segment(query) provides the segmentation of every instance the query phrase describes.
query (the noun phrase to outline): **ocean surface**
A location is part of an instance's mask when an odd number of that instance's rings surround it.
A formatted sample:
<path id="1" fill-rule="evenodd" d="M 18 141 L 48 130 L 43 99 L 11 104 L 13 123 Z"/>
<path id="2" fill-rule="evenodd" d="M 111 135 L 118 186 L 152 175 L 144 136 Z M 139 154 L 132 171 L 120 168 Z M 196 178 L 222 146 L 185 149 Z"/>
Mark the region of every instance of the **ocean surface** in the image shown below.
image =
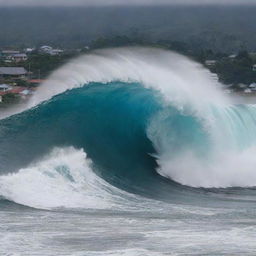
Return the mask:
<path id="1" fill-rule="evenodd" d="M 29 102 L 1 114 L 0 133 L 0 255 L 8 256 L 53 255 L 96 256 L 159 256 L 163 255 L 186 256 L 256 255 L 256 105 L 237 102 L 223 93 L 221 84 L 217 82 L 213 75 L 200 65 L 187 58 L 172 52 L 148 48 L 118 48 L 96 51 L 74 60 L 53 73 L 41 86 Z"/>

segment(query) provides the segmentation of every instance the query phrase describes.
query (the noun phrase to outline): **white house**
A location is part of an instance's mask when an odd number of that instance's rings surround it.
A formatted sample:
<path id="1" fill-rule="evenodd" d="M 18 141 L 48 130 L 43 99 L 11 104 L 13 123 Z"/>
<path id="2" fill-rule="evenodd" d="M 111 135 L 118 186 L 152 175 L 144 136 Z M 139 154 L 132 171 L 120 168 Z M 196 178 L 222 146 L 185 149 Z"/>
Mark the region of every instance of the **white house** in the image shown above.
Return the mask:
<path id="1" fill-rule="evenodd" d="M 248 86 L 251 90 L 255 91 L 256 89 L 256 83 L 252 83 Z"/>
<path id="2" fill-rule="evenodd" d="M 244 93 L 251 93 L 253 91 L 251 89 L 247 88 L 244 90 Z"/>
<path id="3" fill-rule="evenodd" d="M 237 54 L 231 54 L 233 55 L 229 55 L 229 58 L 233 60 L 234 59 L 237 57 Z"/>
<path id="4" fill-rule="evenodd" d="M 11 56 L 11 55 L 15 54 L 19 54 L 20 52 L 21 51 L 13 50 L 3 50 L 1 53 L 3 57 Z"/>
<path id="5" fill-rule="evenodd" d="M 31 53 L 36 50 L 34 49 L 36 48 L 28 48 L 24 49 L 24 52 L 27 53 Z"/>
<path id="6" fill-rule="evenodd" d="M 44 53 L 48 53 L 54 49 L 50 46 L 45 46 L 47 45 L 40 47 L 40 49 L 39 50 Z"/>
<path id="7" fill-rule="evenodd" d="M 41 46 L 43 47 L 39 47 L 41 48 L 39 49 L 41 53 L 43 53 L 48 54 L 53 56 L 58 55 L 64 52 L 62 49 L 54 49 L 53 47 L 49 46 Z"/>
<path id="8" fill-rule="evenodd" d="M 216 60 L 206 60 L 205 63 L 205 65 L 210 67 L 211 66 L 215 66 L 216 64 Z"/>
<path id="9" fill-rule="evenodd" d="M 22 53 L 20 54 L 15 54 L 11 56 L 11 58 L 14 62 L 19 63 L 17 62 L 27 61 L 28 60 L 28 56 L 26 54 Z"/>
<path id="10" fill-rule="evenodd" d="M 63 53 L 64 51 L 60 49 L 52 49 L 52 52 L 51 50 L 49 54 L 54 56 L 55 55 L 59 55 Z"/>
<path id="11" fill-rule="evenodd" d="M 0 84 L 0 92 L 5 92 L 12 89 L 12 86 L 5 84 Z"/>

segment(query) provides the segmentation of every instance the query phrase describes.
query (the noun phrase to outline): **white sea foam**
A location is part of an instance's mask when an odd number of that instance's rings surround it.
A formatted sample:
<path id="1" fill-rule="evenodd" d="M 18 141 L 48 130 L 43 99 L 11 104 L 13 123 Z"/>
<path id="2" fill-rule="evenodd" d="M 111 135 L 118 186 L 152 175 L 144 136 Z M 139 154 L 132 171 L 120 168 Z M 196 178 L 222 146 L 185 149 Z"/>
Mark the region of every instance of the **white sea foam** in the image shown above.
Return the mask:
<path id="1" fill-rule="evenodd" d="M 245 150 L 240 153 L 235 153 L 227 152 L 222 155 L 216 155 L 215 158 L 210 161 L 205 161 L 197 157 L 191 153 L 185 153 L 176 158 L 171 160 L 162 156 L 158 161 L 160 166 L 158 169 L 159 174 L 168 178 L 170 178 L 184 185 L 195 187 L 202 187 L 209 188 L 213 187 L 217 188 L 236 187 L 256 187 L 256 161 L 255 157 L 256 153 L 256 147 L 255 147 Z"/>
<path id="2" fill-rule="evenodd" d="M 172 127 L 172 123 L 169 123 L 165 116 L 159 114 L 153 118 L 151 123 L 148 128 L 148 136 L 152 141 L 158 153 L 157 160 L 159 167 L 157 170 L 159 174 L 184 185 L 195 187 L 219 188 L 234 187 L 256 187 L 256 136 L 255 132 L 256 124 L 256 106 L 252 106 L 216 107 L 212 113 L 209 109 L 208 115 L 214 118 L 212 122 L 205 126 L 207 119 L 198 120 L 202 127 L 196 127 L 206 136 L 202 138 L 198 137 L 195 130 L 191 132 L 192 128 L 185 121 L 181 126 Z M 190 146 L 190 140 L 196 142 Z M 180 132 L 181 129 L 186 132 Z"/>
<path id="3" fill-rule="evenodd" d="M 48 155 L 24 168 L 15 173 L 0 176 L 0 197 L 4 198 L 19 204 L 35 208 L 48 210 L 58 208 L 76 208 L 93 210 L 106 210 L 140 212 L 150 211 L 151 212 L 164 213 L 168 210 L 174 214 L 184 214 L 191 213 L 204 216 L 219 214 L 216 209 L 206 209 L 202 212 L 199 208 L 181 205 L 170 204 L 136 195 L 131 194 L 116 187 L 107 182 L 95 173 L 92 161 L 87 157 L 86 153 L 82 150 L 71 147 L 54 148 Z"/>
<path id="4" fill-rule="evenodd" d="M 125 192 L 120 191 L 103 180 L 92 171 L 92 164 L 91 160 L 87 158 L 85 153 L 81 150 L 74 149 L 72 146 L 68 148 L 55 148 L 48 156 L 24 169 L 20 169 L 17 173 L 0 176 L 0 195 L 7 199 L 26 206 L 43 209 L 48 209 L 60 207 L 79 208 L 108 209 L 115 206 L 116 208 L 125 200 L 123 195 Z"/>

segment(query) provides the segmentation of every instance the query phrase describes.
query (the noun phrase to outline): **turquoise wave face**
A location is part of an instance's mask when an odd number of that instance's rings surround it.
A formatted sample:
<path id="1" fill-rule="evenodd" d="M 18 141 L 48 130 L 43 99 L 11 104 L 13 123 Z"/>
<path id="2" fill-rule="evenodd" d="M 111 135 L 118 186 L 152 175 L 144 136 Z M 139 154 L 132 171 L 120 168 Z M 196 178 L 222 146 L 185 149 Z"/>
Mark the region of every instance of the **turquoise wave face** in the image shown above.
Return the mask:
<path id="1" fill-rule="evenodd" d="M 93 83 L 85 87 L 68 91 L 38 106 L 23 113 L 1 121 L 1 133 L 0 148 L 5 150 L 0 153 L 1 173 L 13 172 L 38 160 L 55 147 L 73 146 L 78 149 L 82 148 L 94 163 L 95 171 L 99 175 L 116 186 L 131 192 L 140 193 L 160 198 L 167 193 L 170 198 L 170 191 L 176 190 L 174 182 L 171 187 L 170 182 L 156 173 L 158 165 L 155 158 L 157 154 L 155 146 L 150 139 L 148 127 L 152 127 L 153 121 L 163 114 L 167 114 L 167 120 L 159 120 L 159 126 L 155 128 L 158 133 L 166 133 L 166 143 L 171 145 L 169 149 L 175 154 L 188 144 L 192 147 L 196 144 L 194 134 L 201 126 L 190 116 L 183 116 L 174 108 L 163 106 L 161 96 L 154 91 L 143 87 L 139 84 L 133 83 L 128 84 L 117 82 L 106 84 Z M 188 126 L 194 125 L 193 129 L 187 130 Z M 183 146 L 180 141 L 183 136 Z M 173 126 L 169 131 L 168 125 Z M 180 148 L 177 148 L 178 143 Z"/>
<path id="2" fill-rule="evenodd" d="M 34 109 L 28 111 L 5 120 L 1 121 L 1 147 L 4 151 L 1 152 L 1 172 L 15 171 L 26 166 L 48 152 L 54 147 L 71 146 L 84 149 L 97 167 L 97 172 L 108 180 L 113 182 L 117 182 L 123 186 L 129 188 L 131 184 L 138 184 L 143 180 L 151 179 L 151 174 L 155 174 L 156 161 L 149 155 L 155 153 L 154 149 L 146 134 L 146 126 L 151 116 L 161 108 L 154 94 L 151 90 L 147 90 L 137 84 L 130 84 L 127 86 L 121 83 L 112 83 L 107 85 L 99 84 L 91 84 L 88 86 L 70 91 L 58 96 Z"/>
<path id="3" fill-rule="evenodd" d="M 220 187 L 239 186 L 238 179 L 242 181 L 241 185 L 246 184 L 248 177 L 252 177 L 254 162 L 249 162 L 243 178 L 239 177 L 238 169 L 246 163 L 248 155 L 251 156 L 251 147 L 255 145 L 256 137 L 254 130 L 256 121 L 254 106 L 231 106 L 223 107 L 208 105 L 204 111 L 204 115 L 195 112 L 192 105 L 187 105 L 179 109 L 165 102 L 160 94 L 137 83 L 129 83 L 114 82 L 106 84 L 92 83 L 81 88 L 67 91 L 36 107 L 20 114 L 11 117 L 0 122 L 0 171 L 2 175 L 11 172 L 15 172 L 37 161 L 54 148 L 71 146 L 78 149 L 83 149 L 93 162 L 95 173 L 112 184 L 127 191 L 141 194 L 156 198 L 165 198 L 176 200 L 184 193 L 175 182 L 193 187 Z"/>

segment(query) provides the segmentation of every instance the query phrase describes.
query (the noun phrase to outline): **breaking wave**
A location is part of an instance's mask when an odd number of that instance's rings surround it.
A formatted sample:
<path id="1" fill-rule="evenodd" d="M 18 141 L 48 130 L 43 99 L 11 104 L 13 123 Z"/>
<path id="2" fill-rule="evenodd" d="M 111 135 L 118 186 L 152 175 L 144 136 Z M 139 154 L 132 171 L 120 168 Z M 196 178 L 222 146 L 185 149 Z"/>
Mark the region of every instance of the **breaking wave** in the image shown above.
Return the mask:
<path id="1" fill-rule="evenodd" d="M 21 113 L 16 110 L 5 114 L 0 122 L 0 195 L 6 199 L 24 205 L 41 208 L 74 207 L 107 209 L 136 199 L 133 195 L 149 197 L 155 199 L 181 201 L 191 193 L 199 193 L 195 188 L 209 188 L 252 187 L 256 186 L 256 132 L 256 107 L 252 105 L 235 105 L 219 90 L 221 86 L 208 71 L 198 64 L 178 54 L 158 49 L 142 48 L 121 48 L 97 51 L 74 60 L 58 70 L 41 86 L 37 93 L 23 109 Z"/>

